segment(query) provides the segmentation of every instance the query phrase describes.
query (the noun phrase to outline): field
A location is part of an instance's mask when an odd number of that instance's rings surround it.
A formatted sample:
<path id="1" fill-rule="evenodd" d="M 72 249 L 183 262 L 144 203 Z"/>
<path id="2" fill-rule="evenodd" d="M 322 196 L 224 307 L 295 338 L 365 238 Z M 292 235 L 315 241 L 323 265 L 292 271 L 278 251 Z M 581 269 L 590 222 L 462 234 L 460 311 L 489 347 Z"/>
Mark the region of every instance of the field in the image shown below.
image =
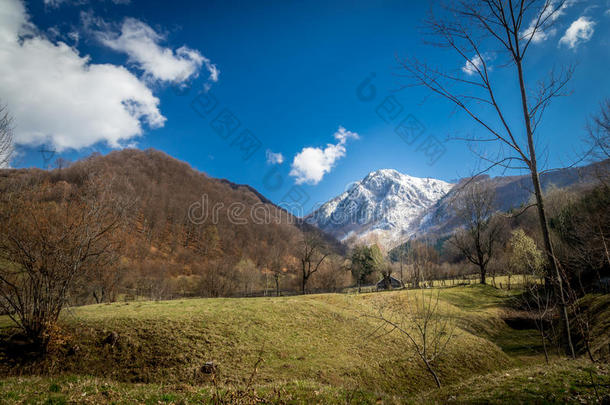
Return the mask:
<path id="1" fill-rule="evenodd" d="M 273 298 L 226 299 L 195 299 L 170 301 L 115 303 L 73 308 L 64 313 L 51 353 L 45 361 L 14 356 L 14 350 L 4 350 L 0 396 L 1 403 L 35 403 L 100 402 L 141 403 L 250 402 L 257 398 L 269 402 L 381 402 L 385 403 L 467 401 L 499 401 L 507 395 L 518 395 L 521 401 L 569 401 L 592 400 L 610 394 L 610 379 L 607 365 L 553 358 L 551 366 L 544 365 L 536 332 L 530 329 L 513 330 L 503 320 L 504 306 L 514 293 L 477 285 L 425 290 L 424 294 L 440 294 L 441 311 L 452 316 L 459 329 L 446 355 L 436 367 L 444 386 L 440 391 L 405 339 L 397 333 L 382 335 L 374 333 L 380 322 L 368 316 L 394 295 L 405 295 L 412 299 L 417 292 L 405 291 L 365 294 L 329 294 Z M 211 361 L 218 367 L 212 375 L 202 371 L 202 366 Z M 10 323 L 4 318 L 0 320 L 4 336 L 11 333 Z"/>

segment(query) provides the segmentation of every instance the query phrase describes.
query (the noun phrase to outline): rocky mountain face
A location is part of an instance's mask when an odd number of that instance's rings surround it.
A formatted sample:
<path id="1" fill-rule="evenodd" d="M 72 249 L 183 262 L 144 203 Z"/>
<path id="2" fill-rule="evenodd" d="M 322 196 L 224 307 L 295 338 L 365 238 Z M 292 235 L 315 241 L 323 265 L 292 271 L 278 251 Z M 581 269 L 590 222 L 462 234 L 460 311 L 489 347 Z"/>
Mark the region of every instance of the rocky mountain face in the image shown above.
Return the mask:
<path id="1" fill-rule="evenodd" d="M 306 222 L 315 226 L 343 241 L 350 242 L 376 242 L 388 248 L 398 244 L 415 232 L 419 224 L 418 220 L 426 211 L 451 190 L 453 185 L 444 181 L 430 178 L 418 178 L 406 175 L 392 169 L 383 169 L 371 173 L 361 180 L 350 185 L 345 192 L 324 204 L 305 218 Z"/>

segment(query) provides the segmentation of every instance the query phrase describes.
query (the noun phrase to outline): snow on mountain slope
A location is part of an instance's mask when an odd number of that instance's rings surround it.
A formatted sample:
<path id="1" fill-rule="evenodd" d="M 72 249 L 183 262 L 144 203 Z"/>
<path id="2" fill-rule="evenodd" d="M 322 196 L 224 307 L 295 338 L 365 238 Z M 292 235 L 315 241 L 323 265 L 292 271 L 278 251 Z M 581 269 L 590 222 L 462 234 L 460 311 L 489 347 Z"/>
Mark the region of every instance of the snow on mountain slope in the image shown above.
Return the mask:
<path id="1" fill-rule="evenodd" d="M 440 180 L 427 178 L 418 178 L 406 175 L 392 169 L 383 169 L 371 173 L 362 180 L 349 186 L 347 191 L 325 203 L 305 218 L 307 222 L 316 226 L 341 240 L 351 240 L 365 242 L 376 242 L 386 247 L 392 247 L 410 236 L 416 229 L 424 211 L 449 192 L 453 185 Z"/>

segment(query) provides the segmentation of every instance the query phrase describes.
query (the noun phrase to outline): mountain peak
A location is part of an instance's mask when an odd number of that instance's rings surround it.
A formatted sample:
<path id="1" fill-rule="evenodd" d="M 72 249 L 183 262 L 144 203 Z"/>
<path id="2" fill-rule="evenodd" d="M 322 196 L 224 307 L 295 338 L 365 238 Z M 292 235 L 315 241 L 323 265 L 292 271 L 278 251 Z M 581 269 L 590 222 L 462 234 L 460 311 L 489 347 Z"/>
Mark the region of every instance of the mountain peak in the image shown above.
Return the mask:
<path id="1" fill-rule="evenodd" d="M 403 174 L 394 169 L 380 169 L 375 171 L 368 174 L 367 177 L 372 176 L 383 176 L 388 177 L 407 176 Z"/>
<path id="2" fill-rule="evenodd" d="M 324 204 L 305 219 L 311 223 L 343 240 L 350 239 L 374 241 L 386 246 L 390 246 L 409 236 L 414 230 L 422 213 L 450 190 L 453 185 L 438 179 L 412 177 L 393 169 L 381 169 L 370 173 L 361 180 L 353 184 L 347 191 Z"/>

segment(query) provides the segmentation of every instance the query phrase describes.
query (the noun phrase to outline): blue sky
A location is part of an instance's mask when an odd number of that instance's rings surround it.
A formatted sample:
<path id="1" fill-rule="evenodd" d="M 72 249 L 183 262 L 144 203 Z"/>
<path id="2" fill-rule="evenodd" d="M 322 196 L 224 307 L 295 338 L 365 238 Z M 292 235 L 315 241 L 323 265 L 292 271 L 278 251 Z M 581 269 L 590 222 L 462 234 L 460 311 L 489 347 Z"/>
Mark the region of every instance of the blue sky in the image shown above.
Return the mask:
<path id="1" fill-rule="evenodd" d="M 120 147 L 157 148 L 210 175 L 250 185 L 277 203 L 305 197 L 305 210 L 342 192 L 347 184 L 376 169 L 393 168 L 410 175 L 451 180 L 470 174 L 478 162 L 462 141 L 443 142 L 447 136 L 485 134 L 470 118 L 455 112 L 450 104 L 418 87 L 397 91 L 404 82 L 394 56 L 414 56 L 463 75 L 464 61 L 449 51 L 423 45 L 419 28 L 430 6 L 424 2 L 384 1 L 268 1 L 264 2 L 212 1 L 74 0 L 2 0 L 0 16 L 16 26 L 0 31 L 0 40 L 9 41 L 16 30 L 34 43 L 13 42 L 0 57 L 18 61 L 4 66 L 0 83 L 0 99 L 14 112 L 18 151 L 13 167 L 45 166 L 41 148 L 73 160 L 95 151 L 106 152 Z M 576 62 L 576 70 L 569 87 L 574 93 L 553 103 L 540 129 L 540 149 L 548 152 L 547 167 L 569 164 L 581 148 L 586 119 L 610 93 L 610 5 L 605 0 L 595 1 L 570 1 L 549 37 L 533 45 L 526 62 L 526 75 L 531 86 L 552 67 Z M 214 129 L 213 119 L 226 108 L 241 123 L 230 139 L 223 139 Z M 393 130 L 406 117 L 421 135 L 410 145 Z M 518 121 L 518 105 L 511 85 L 498 89 L 509 114 Z M 393 96 L 401 113 L 388 123 L 377 110 L 387 96 Z M 217 103 L 215 109 L 203 118 L 191 107 L 198 93 Z M 243 130 L 254 136 L 259 146 L 251 156 L 239 147 Z M 371 101 L 358 92 L 361 83 L 370 77 L 377 93 Z M 513 72 L 497 67 L 492 74 L 499 83 L 513 84 Z M 430 157 L 422 146 L 426 142 L 442 142 L 442 156 Z M 268 162 L 266 150 L 283 156 L 282 164 Z M 132 107 L 121 101 L 125 97 L 138 101 Z"/>

